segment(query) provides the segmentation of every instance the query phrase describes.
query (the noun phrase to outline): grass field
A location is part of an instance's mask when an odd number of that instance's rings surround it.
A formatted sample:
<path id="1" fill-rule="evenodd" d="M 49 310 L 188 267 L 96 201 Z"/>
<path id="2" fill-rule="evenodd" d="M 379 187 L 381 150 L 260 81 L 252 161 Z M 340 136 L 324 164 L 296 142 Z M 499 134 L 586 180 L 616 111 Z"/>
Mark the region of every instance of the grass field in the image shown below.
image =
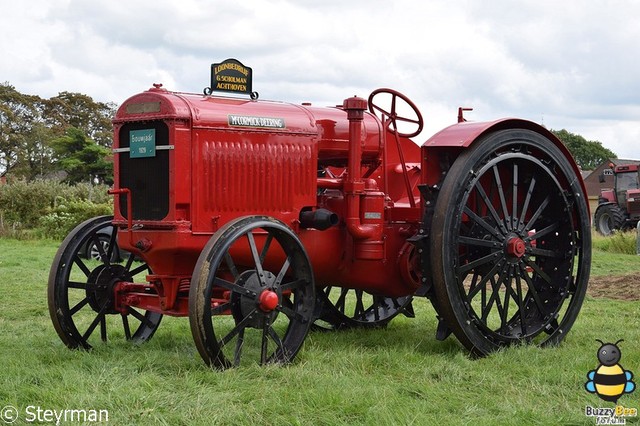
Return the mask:
<path id="1" fill-rule="evenodd" d="M 137 347 L 122 341 L 112 341 L 89 352 L 67 350 L 54 331 L 47 311 L 46 288 L 48 273 L 58 242 L 0 240 L 0 408 L 11 404 L 19 410 L 18 424 L 28 424 L 25 417 L 36 410 L 109 410 L 109 424 L 124 425 L 150 424 L 173 425 L 328 425 L 539 424 L 595 424 L 595 418 L 585 416 L 585 406 L 614 407 L 584 390 L 587 372 L 598 366 L 596 339 L 615 341 L 623 338 L 621 365 L 640 375 L 640 302 L 588 298 L 573 329 L 560 347 L 545 349 L 533 347 L 512 348 L 483 359 L 471 360 L 453 337 L 441 343 L 435 339 L 436 318 L 427 300 L 416 300 L 416 319 L 397 318 L 384 330 L 311 333 L 292 366 L 243 367 L 222 372 L 207 369 L 194 348 L 187 318 L 165 318 L 152 341 Z M 594 275 L 620 274 L 640 269 L 640 257 L 629 255 L 610 255 L 596 249 L 593 261 Z M 639 408 L 639 391 L 622 397 L 618 404 Z"/>

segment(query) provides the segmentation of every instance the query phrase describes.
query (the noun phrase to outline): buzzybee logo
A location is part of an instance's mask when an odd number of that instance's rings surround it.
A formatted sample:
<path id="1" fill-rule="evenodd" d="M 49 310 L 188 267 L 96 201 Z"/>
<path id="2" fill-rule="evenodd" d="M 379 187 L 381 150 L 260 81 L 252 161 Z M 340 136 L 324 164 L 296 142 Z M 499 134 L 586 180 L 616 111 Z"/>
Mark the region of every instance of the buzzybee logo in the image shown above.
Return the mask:
<path id="1" fill-rule="evenodd" d="M 597 352 L 597 356 L 600 363 L 596 369 L 588 372 L 587 375 L 588 380 L 585 384 L 586 390 L 591 393 L 595 393 L 603 400 L 616 403 L 620 396 L 626 393 L 632 393 L 635 389 L 635 383 L 632 381 L 633 373 L 624 369 L 619 363 L 622 354 L 618 344 L 624 340 L 620 339 L 615 343 L 605 343 L 600 340 L 596 340 L 602 344 Z"/>
<path id="2" fill-rule="evenodd" d="M 605 343 L 601 340 L 597 340 L 601 345 L 596 353 L 599 363 L 595 370 L 590 370 L 587 374 L 587 381 L 584 386 L 588 393 L 594 393 L 602 400 L 616 404 L 614 408 L 606 407 L 595 407 L 587 406 L 584 413 L 588 417 L 594 417 L 597 424 L 626 424 L 626 417 L 637 417 L 637 408 L 629 408 L 617 404 L 619 398 L 625 394 L 631 393 L 637 388 L 633 380 L 633 373 L 623 368 L 619 363 L 622 355 L 618 344 L 624 340 L 620 339 L 615 343 Z"/>

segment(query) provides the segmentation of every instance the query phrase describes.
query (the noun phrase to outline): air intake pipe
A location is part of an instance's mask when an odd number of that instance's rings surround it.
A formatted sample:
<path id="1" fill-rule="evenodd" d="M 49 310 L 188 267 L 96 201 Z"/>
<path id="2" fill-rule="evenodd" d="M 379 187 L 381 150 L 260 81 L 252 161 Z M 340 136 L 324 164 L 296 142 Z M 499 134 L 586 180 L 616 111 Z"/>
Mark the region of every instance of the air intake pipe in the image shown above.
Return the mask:
<path id="1" fill-rule="evenodd" d="M 321 209 L 301 211 L 299 219 L 301 228 L 313 228 L 319 230 L 325 230 L 339 223 L 338 215 L 326 209 Z"/>

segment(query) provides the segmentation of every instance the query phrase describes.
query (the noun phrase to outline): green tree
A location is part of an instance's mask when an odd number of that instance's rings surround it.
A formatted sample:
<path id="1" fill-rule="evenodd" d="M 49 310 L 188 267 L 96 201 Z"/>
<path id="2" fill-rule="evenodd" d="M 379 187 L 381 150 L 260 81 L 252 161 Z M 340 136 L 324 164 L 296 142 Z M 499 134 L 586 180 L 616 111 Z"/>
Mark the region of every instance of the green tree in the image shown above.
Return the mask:
<path id="1" fill-rule="evenodd" d="M 64 131 L 69 127 L 74 127 L 81 130 L 91 139 L 101 146 L 108 147 L 112 146 L 112 127 L 111 120 L 115 114 L 116 108 L 115 104 L 109 103 L 96 102 L 89 96 L 83 94 L 67 92 L 61 92 L 56 96 L 49 99 L 46 103 L 43 113 L 47 122 L 51 127 L 60 129 Z"/>
<path id="2" fill-rule="evenodd" d="M 18 168 L 28 154 L 26 153 L 33 145 L 29 136 L 33 136 L 34 127 L 41 121 L 40 111 L 38 107 L 41 102 L 40 98 L 36 96 L 23 95 L 8 83 L 0 84 L 0 176 L 7 174 L 11 170 Z"/>
<path id="3" fill-rule="evenodd" d="M 593 170 L 609 158 L 617 158 L 616 154 L 612 151 L 604 147 L 600 141 L 591 141 L 587 140 L 582 136 L 570 132 L 564 129 L 558 131 L 550 130 L 554 135 L 559 138 L 571 153 L 579 167 L 585 170 Z"/>
<path id="4" fill-rule="evenodd" d="M 57 162 L 61 169 L 67 173 L 67 181 L 72 184 L 81 182 L 102 183 L 112 184 L 113 180 L 113 164 L 110 158 L 111 154 L 109 149 L 97 144 L 85 135 L 83 131 L 74 127 L 69 127 L 64 135 L 52 141 L 51 145 L 54 151 Z"/>
<path id="5" fill-rule="evenodd" d="M 68 153 L 60 144 L 54 149 L 54 140 L 71 136 L 67 132 L 71 127 L 81 132 L 91 144 L 102 147 L 110 147 L 112 143 L 112 129 L 111 120 L 115 112 L 115 104 L 95 102 L 90 96 L 77 93 L 63 92 L 50 99 L 43 99 L 37 96 L 22 94 L 8 83 L 0 84 L 0 176 L 8 175 L 12 178 L 30 181 L 58 170 L 72 171 L 69 181 L 87 181 L 90 173 L 99 181 L 111 179 L 111 168 L 102 163 L 109 160 L 103 151 L 89 146 L 84 146 Z M 101 159 L 95 164 L 73 164 L 96 158 Z M 81 137 L 74 130 L 73 137 Z M 87 173 L 80 179 L 79 173 Z M 64 157 L 71 152 L 74 154 L 69 157 Z"/>

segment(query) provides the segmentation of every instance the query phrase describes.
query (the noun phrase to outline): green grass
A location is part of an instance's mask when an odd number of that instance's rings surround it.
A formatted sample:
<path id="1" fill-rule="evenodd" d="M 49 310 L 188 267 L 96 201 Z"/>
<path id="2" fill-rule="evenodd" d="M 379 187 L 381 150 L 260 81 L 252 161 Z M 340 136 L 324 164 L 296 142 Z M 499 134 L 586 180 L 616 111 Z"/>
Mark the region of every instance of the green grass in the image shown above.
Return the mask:
<path id="1" fill-rule="evenodd" d="M 124 341 L 112 341 L 89 352 L 67 350 L 53 330 L 47 309 L 46 290 L 48 271 L 58 243 L 49 241 L 23 241 L 0 239 L 0 362 L 0 408 L 9 404 L 18 408 L 23 419 L 27 405 L 51 409 L 108 409 L 110 424 L 223 425 L 351 425 L 514 424 L 595 424 L 595 419 L 584 417 L 585 406 L 613 406 L 584 391 L 587 372 L 597 366 L 595 339 L 614 341 L 623 338 L 621 365 L 640 375 L 640 330 L 637 326 L 640 303 L 587 298 L 578 320 L 564 342 L 557 348 L 520 347 L 508 349 L 483 359 L 472 360 L 453 337 L 441 343 L 434 338 L 436 323 L 434 312 L 426 300 L 415 301 L 416 319 L 400 317 L 383 330 L 311 333 L 294 363 L 288 366 L 248 366 L 222 372 L 210 370 L 202 362 L 194 346 L 187 318 L 165 318 L 152 341 L 136 347 Z M 601 250 L 594 250 L 594 274 L 624 273 L 640 260 L 637 256 L 605 255 Z M 619 404 L 639 408 L 637 393 L 622 397 Z"/>

